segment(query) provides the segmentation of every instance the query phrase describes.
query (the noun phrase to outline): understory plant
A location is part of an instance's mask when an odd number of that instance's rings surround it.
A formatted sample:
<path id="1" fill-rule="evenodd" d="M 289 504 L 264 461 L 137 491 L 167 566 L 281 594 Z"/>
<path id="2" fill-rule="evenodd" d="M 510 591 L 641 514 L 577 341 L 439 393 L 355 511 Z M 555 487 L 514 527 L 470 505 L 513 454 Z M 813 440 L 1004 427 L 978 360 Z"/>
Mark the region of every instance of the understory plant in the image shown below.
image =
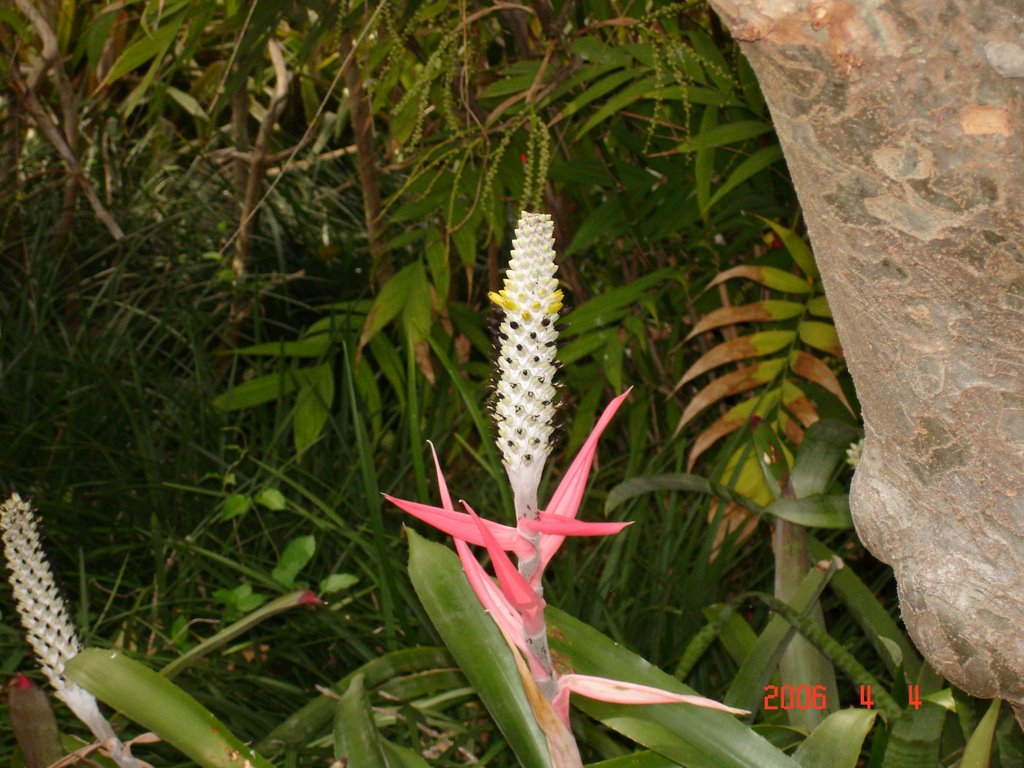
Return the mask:
<path id="1" fill-rule="evenodd" d="M 499 334 L 495 414 L 498 430 L 498 443 L 514 499 L 516 522 L 515 527 L 480 518 L 470 505 L 462 501 L 465 512 L 456 512 L 436 454 L 432 449 L 442 507 L 436 507 L 387 496 L 399 508 L 453 536 L 463 570 L 477 598 L 497 624 L 510 647 L 525 658 L 524 686 L 541 694 L 528 697 L 547 740 L 552 765 L 562 767 L 583 765 L 570 729 L 569 692 L 604 701 L 628 704 L 686 703 L 737 714 L 747 713 L 701 697 L 664 691 L 648 686 L 596 676 L 557 672 L 550 651 L 544 614 L 542 573 L 567 536 L 600 536 L 620 533 L 629 523 L 587 522 L 576 519 L 600 435 L 630 392 L 618 396 L 609 404 L 544 509 L 539 506 L 538 490 L 551 445 L 555 412 L 555 353 L 558 315 L 563 297 L 557 286 L 552 218 L 544 214 L 522 213 L 503 289 L 489 297 L 505 313 Z M 497 579 L 497 586 L 469 548 L 470 544 L 486 548 Z M 519 567 L 514 566 L 507 552 L 515 553 Z"/>

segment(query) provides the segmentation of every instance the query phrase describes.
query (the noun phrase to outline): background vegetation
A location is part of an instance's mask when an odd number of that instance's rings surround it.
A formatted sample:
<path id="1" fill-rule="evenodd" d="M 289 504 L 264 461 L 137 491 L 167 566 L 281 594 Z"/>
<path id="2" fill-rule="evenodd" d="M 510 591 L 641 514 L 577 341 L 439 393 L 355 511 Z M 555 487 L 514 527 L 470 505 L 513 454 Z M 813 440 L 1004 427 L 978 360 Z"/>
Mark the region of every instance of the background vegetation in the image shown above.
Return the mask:
<path id="1" fill-rule="evenodd" d="M 545 210 L 554 218 L 568 312 L 561 351 L 563 419 L 553 481 L 613 394 L 635 387 L 623 413 L 605 435 L 586 513 L 636 521 L 622 537 L 571 549 L 551 566 L 548 600 L 711 697 L 728 698 L 771 611 L 759 594 L 788 598 L 807 568 L 773 554 L 771 526 L 756 514 L 794 491 L 789 472 L 814 421 L 834 419 L 825 480 L 775 528 L 776 546 L 839 552 L 857 584 L 822 592 L 817 620 L 870 678 L 806 646 L 810 674 L 839 674 L 832 708 L 859 706 L 859 685 L 870 679 L 906 704 L 908 680 L 948 705 L 928 723 L 909 715 L 904 730 L 879 722 L 864 745 L 863 764 L 882 765 L 889 741 L 926 744 L 931 764 L 956 765 L 986 708 L 928 676 L 895 623 L 892 576 L 860 548 L 843 504 L 850 473 L 835 450 L 856 438 L 856 403 L 769 117 L 750 69 L 703 3 L 578 1 L 510 3 L 153 0 L 125 3 L 21 0 L 0 9 L 2 64 L 0 415 L 0 476 L 38 505 L 55 563 L 87 645 L 120 647 L 156 670 L 279 595 L 310 585 L 329 605 L 277 614 L 183 669 L 176 680 L 247 741 L 277 735 L 280 764 L 317 764 L 332 753 L 329 716 L 311 715 L 318 692 L 384 654 L 440 643 L 408 580 L 402 515 L 382 505 L 381 491 L 408 498 L 434 498 L 423 442 L 433 440 L 457 489 L 479 509 L 510 510 L 484 409 L 490 377 L 487 291 L 497 288 L 519 210 Z M 441 650 L 368 679 L 378 726 L 437 765 L 516 764 L 510 751 Z M 6 596 L 0 626 L 0 667 L 6 675 L 34 668 Z M 816 723 L 792 712 L 761 712 L 756 727 L 778 745 L 794 747 Z M 991 765 L 1024 765 L 1020 737 L 1006 711 L 989 735 Z M 583 715 L 576 725 L 590 761 L 625 754 L 630 745 Z M 766 659 L 746 693 L 757 703 L 775 666 Z M 157 746 L 144 755 L 160 765 L 181 762 L 175 750 Z M 419 665 L 434 672 L 424 684 L 398 674 Z M 10 731 L 1 728 L 0 757 L 14 753 Z"/>

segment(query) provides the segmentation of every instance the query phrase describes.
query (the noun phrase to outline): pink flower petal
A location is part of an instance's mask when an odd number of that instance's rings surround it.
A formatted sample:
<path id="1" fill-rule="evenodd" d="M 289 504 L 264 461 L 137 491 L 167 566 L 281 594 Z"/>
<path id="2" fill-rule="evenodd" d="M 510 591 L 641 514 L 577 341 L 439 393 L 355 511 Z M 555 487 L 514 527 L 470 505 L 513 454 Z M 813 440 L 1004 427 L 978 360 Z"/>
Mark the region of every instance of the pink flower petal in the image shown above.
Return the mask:
<path id="1" fill-rule="evenodd" d="M 525 624 L 533 624 L 538 617 L 543 615 L 544 600 L 532 589 L 530 585 L 518 571 L 504 550 L 479 517 L 469 506 L 462 502 L 479 527 L 480 534 L 489 553 L 501 590 L 512 606 L 523 614 Z"/>
<path id="2" fill-rule="evenodd" d="M 523 639 L 522 619 L 474 556 L 465 542 L 460 539 L 455 539 L 455 546 L 464 571 L 471 586 L 484 608 L 499 626 L 508 641 L 520 650 L 528 654 L 527 648 Z"/>
<path id="3" fill-rule="evenodd" d="M 657 688 L 633 683 L 586 675 L 566 674 L 559 677 L 559 686 L 595 700 L 633 705 L 671 703 L 684 703 L 726 712 L 731 714 L 746 715 L 748 711 L 733 708 L 702 696 L 677 694 Z"/>
<path id="4" fill-rule="evenodd" d="M 400 499 L 383 494 L 387 500 L 409 514 L 454 537 L 479 546 L 485 545 L 478 526 L 470 515 L 412 501 Z M 519 533 L 515 528 L 491 521 L 481 521 L 500 547 L 514 551 L 519 557 L 532 552 L 531 545 Z"/>
<path id="5" fill-rule="evenodd" d="M 454 507 L 439 462 L 433 443 L 428 440 L 436 471 L 438 486 L 441 497 L 443 509 L 450 512 L 454 512 Z"/>
<path id="6" fill-rule="evenodd" d="M 631 388 L 624 393 L 613 399 L 606 408 L 570 466 L 547 506 L 547 512 L 568 517 L 576 518 L 596 451 L 599 437 L 630 392 Z M 542 570 L 561 545 L 565 537 L 557 535 L 543 537 L 540 546 Z"/>
<path id="7" fill-rule="evenodd" d="M 599 536 L 616 534 L 630 525 L 633 521 L 621 522 L 589 522 L 548 512 L 541 512 L 538 520 L 523 519 L 519 521 L 519 526 L 528 530 L 550 535 L 573 536 Z"/>

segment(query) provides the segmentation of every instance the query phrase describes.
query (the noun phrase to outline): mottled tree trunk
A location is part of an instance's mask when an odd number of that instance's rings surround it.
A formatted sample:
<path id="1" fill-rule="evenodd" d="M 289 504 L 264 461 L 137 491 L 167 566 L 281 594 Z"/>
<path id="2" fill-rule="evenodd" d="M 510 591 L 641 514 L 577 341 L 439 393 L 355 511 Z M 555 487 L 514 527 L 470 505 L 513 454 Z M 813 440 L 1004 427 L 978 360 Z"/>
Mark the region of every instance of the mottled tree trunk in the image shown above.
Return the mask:
<path id="1" fill-rule="evenodd" d="M 782 143 L 863 410 L 866 432 L 863 458 L 854 478 L 851 502 L 857 530 L 870 551 L 894 567 L 904 620 L 915 643 L 938 672 L 974 696 L 1024 700 L 1024 201 L 1024 2 L 967 0 L 711 0 L 756 70 Z"/>

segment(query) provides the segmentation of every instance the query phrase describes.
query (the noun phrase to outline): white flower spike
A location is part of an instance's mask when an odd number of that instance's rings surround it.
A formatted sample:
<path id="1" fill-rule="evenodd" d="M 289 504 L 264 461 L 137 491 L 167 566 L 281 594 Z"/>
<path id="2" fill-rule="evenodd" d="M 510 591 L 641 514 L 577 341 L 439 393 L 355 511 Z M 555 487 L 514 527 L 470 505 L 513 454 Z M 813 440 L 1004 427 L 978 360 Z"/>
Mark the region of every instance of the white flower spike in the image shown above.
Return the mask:
<path id="1" fill-rule="evenodd" d="M 488 296 L 505 313 L 500 328 L 499 378 L 496 389 L 497 399 L 495 413 L 499 434 L 499 446 L 515 498 L 517 518 L 537 519 L 537 491 L 546 459 L 550 452 L 550 438 L 553 430 L 555 357 L 557 336 L 556 325 L 563 298 L 557 283 L 552 219 L 549 215 L 523 212 L 516 228 L 511 258 L 503 289 Z"/>

